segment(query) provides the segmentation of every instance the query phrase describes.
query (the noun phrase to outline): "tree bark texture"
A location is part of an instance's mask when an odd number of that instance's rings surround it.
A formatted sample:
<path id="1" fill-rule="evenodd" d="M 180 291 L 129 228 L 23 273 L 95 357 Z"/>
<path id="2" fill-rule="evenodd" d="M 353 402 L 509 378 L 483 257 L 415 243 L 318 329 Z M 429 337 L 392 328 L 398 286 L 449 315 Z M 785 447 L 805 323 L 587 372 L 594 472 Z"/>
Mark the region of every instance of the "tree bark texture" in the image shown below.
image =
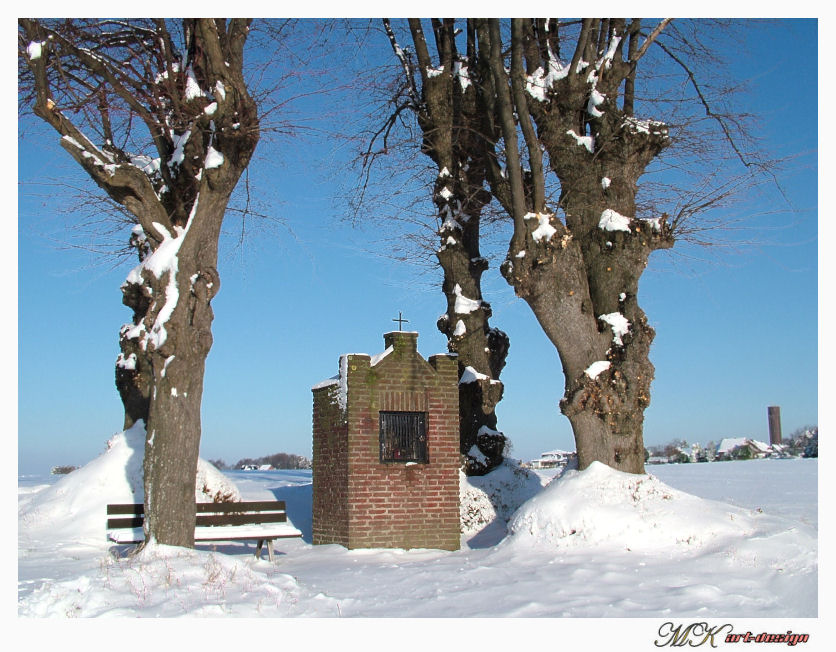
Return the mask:
<path id="1" fill-rule="evenodd" d="M 243 50 L 250 24 L 246 19 L 186 19 L 178 26 L 160 19 L 136 21 L 21 21 L 21 52 L 31 72 L 33 111 L 62 134 L 61 144 L 110 198 L 128 210 L 137 220 L 129 241 L 138 251 L 140 262 L 122 286 L 123 303 L 132 309 L 132 321 L 120 330 L 120 352 L 116 367 L 116 383 L 125 408 L 125 427 L 143 419 L 147 430 L 144 463 L 146 540 L 186 547 L 194 546 L 195 483 L 201 428 L 200 414 L 205 361 L 212 344 L 212 300 L 221 286 L 217 266 L 219 232 L 230 196 L 260 137 L 258 113 L 243 78 Z M 137 154 L 115 143 L 136 143 L 137 125 L 144 127 L 153 155 Z M 169 27 L 179 27 L 183 41 L 178 47 Z"/>

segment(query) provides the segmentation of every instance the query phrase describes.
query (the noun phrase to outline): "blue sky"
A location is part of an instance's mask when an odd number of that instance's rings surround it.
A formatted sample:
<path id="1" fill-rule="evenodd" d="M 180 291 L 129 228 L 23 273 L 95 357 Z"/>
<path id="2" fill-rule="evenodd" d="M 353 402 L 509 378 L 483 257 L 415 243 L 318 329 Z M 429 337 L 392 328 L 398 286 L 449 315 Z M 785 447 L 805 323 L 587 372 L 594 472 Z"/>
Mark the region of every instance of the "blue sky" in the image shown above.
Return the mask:
<path id="1" fill-rule="evenodd" d="M 690 258 L 701 253 L 685 247 L 654 255 L 640 287 L 640 302 L 658 333 L 650 357 L 657 369 L 645 426 L 646 446 L 680 438 L 703 443 L 734 435 L 767 439 L 766 406 L 781 405 L 784 433 L 818 421 L 817 380 L 818 287 L 817 128 L 818 55 L 815 20 L 769 25 L 734 58 L 741 77 L 753 81 L 745 105 L 761 116 L 763 145 L 775 154 L 799 156 L 780 181 L 796 210 L 791 214 L 777 192 L 768 192 L 750 206 L 758 246 L 712 253 L 711 263 Z M 232 221 L 220 255 L 221 290 L 215 301 L 214 344 L 206 368 L 201 456 L 228 461 L 283 451 L 311 455 L 311 386 L 336 372 L 340 354 L 351 352 L 377 353 L 383 349 L 383 333 L 398 327 L 391 321 L 401 310 L 419 336 L 419 350 L 425 357 L 447 349 L 434 323 L 446 307 L 438 286 L 441 274 L 387 260 L 376 244 L 384 234 L 371 227 L 360 230 L 341 220 L 346 210 L 334 193 L 350 171 L 327 161 L 328 144 L 285 140 L 275 144 L 262 142 L 252 169 L 253 188 L 288 227 L 264 227 L 236 248 L 238 234 Z M 57 464 L 82 464 L 99 454 L 110 436 L 121 429 L 122 409 L 113 381 L 120 325 L 131 318 L 118 289 L 134 262 L 112 269 L 87 252 L 64 247 L 73 217 L 59 215 L 67 192 L 47 179 L 84 179 L 53 135 L 29 122 L 18 149 L 18 460 L 20 473 L 42 472 Z M 517 300 L 494 266 L 485 276 L 485 292 L 494 309 L 493 324 L 510 334 L 511 348 L 503 378 L 507 393 L 498 408 L 499 424 L 513 443 L 512 456 L 529 459 L 548 449 L 574 447 L 569 423 L 558 411 L 564 381 L 557 355 L 523 301 Z"/>

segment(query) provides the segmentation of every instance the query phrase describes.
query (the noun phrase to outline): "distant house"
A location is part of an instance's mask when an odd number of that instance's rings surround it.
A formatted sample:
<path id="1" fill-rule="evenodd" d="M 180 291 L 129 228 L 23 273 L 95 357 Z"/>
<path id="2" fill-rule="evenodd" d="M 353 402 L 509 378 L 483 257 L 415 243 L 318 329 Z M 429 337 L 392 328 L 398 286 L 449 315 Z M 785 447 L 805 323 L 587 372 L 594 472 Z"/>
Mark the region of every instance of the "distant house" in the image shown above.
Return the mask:
<path id="1" fill-rule="evenodd" d="M 750 459 L 763 458 L 768 456 L 773 452 L 771 447 L 766 443 L 748 438 L 727 438 L 722 440 L 716 451 L 716 457 L 718 460 L 741 459 Z"/>
<path id="2" fill-rule="evenodd" d="M 664 456 L 655 455 L 649 457 L 646 464 L 651 465 L 668 464 L 670 461 L 668 457 Z"/>
<path id="3" fill-rule="evenodd" d="M 245 464 L 240 467 L 240 470 L 249 471 L 259 470 L 257 466 L 253 464 Z"/>
<path id="4" fill-rule="evenodd" d="M 270 464 L 263 464 L 258 467 L 259 472 L 260 471 L 267 471 L 274 470 L 274 467 Z"/>
<path id="5" fill-rule="evenodd" d="M 781 444 L 772 444 L 771 447 L 772 451 L 770 456 L 776 458 L 787 458 L 792 457 L 791 450 L 789 445 Z"/>
<path id="6" fill-rule="evenodd" d="M 566 466 L 569 462 L 577 457 L 577 453 L 559 450 L 555 450 L 542 453 L 539 459 L 530 461 L 530 467 L 536 469 L 543 469 L 561 467 Z"/>

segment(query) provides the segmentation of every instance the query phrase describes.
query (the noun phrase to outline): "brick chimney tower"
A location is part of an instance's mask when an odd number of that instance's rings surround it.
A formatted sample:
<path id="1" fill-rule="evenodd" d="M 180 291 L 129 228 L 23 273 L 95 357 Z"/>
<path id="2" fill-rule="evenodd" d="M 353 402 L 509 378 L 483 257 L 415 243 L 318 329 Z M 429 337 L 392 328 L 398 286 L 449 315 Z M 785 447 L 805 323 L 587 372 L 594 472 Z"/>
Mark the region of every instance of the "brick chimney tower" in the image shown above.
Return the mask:
<path id="1" fill-rule="evenodd" d="M 768 418 L 770 441 L 770 445 L 781 444 L 782 442 L 782 435 L 780 411 L 780 406 L 768 406 Z"/>

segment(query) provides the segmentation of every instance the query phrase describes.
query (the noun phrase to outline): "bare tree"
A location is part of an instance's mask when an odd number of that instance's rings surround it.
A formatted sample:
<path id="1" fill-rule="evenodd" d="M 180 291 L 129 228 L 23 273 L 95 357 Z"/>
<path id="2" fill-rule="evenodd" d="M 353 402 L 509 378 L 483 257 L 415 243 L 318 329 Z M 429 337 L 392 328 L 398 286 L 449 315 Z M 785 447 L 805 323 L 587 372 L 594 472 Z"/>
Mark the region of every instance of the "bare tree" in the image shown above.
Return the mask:
<path id="1" fill-rule="evenodd" d="M 432 58 L 419 20 L 408 20 L 414 51 L 400 46 L 388 21 L 385 29 L 404 73 L 399 111 L 414 110 L 422 133 L 422 149 L 439 168 L 433 195 L 442 224 L 439 254 L 451 316 L 462 281 L 466 274 L 455 247 L 478 251 L 479 219 L 489 207 L 484 184 L 511 222 L 512 231 L 501 273 L 517 295 L 525 300 L 560 356 L 566 387 L 560 406 L 573 427 L 581 469 L 596 459 L 622 471 L 644 471 L 643 421 L 654 373 L 648 354 L 655 334 L 637 300 L 639 281 L 652 252 L 673 247 L 676 236 L 702 244 L 711 241 L 710 230 L 730 223 L 702 219 L 708 210 L 730 200 L 757 175 L 770 170 L 749 148 L 747 117 L 724 106 L 732 91 L 700 80 L 697 71 L 701 60 L 716 68 L 718 61 L 704 34 L 716 25 L 709 21 L 689 21 L 680 29 L 668 18 L 643 27 L 641 19 L 596 18 L 579 20 L 517 19 L 431 20 L 436 53 Z M 639 179 L 662 159 L 672 168 L 684 171 L 687 184 L 647 183 L 641 199 Z M 641 118 L 638 111 L 663 111 L 667 122 Z M 733 158 L 743 171 L 730 175 L 725 159 Z M 458 343 L 441 322 L 455 351 Z M 395 119 L 380 132 L 388 135 Z"/>
<path id="2" fill-rule="evenodd" d="M 61 145 L 108 197 L 136 219 L 131 239 L 140 261 L 122 287 L 123 301 L 133 312 L 133 322 L 121 328 L 116 383 L 125 408 L 125 427 L 143 420 L 147 431 L 144 467 L 145 481 L 146 539 L 179 546 L 194 546 L 194 486 L 201 429 L 200 414 L 205 360 L 212 344 L 212 299 L 221 287 L 217 269 L 218 241 L 229 198 L 249 162 L 260 136 L 259 113 L 244 78 L 244 49 L 250 26 L 249 19 L 121 20 L 65 19 L 19 21 L 20 92 L 35 113 L 61 135 Z"/>
<path id="3" fill-rule="evenodd" d="M 480 252 L 481 213 L 492 200 L 487 187 L 487 149 L 484 144 L 485 118 L 479 107 L 475 32 L 469 23 L 462 53 L 458 48 L 454 19 L 432 19 L 433 47 L 428 44 L 421 19 L 408 19 L 408 29 L 412 47 L 402 47 L 389 19 L 383 19 L 383 25 L 402 73 L 388 118 L 371 140 L 364 164 L 370 165 L 387 142 L 402 113 L 414 114 L 422 135 L 421 150 L 433 163 L 435 172 L 432 195 L 438 225 L 436 258 L 444 273 L 442 286 L 448 308 L 438 321 L 438 329 L 448 338 L 448 349 L 458 355 L 460 382 L 460 447 L 465 460 L 464 470 L 470 475 L 487 473 L 502 461 L 507 438 L 497 428 L 496 405 L 502 399 L 503 385 L 499 379 L 509 349 L 509 339 L 503 331 L 490 326 L 491 306 L 483 297 L 481 277 L 488 268 L 488 261 Z"/>
<path id="4" fill-rule="evenodd" d="M 505 174 L 491 179 L 496 194 L 513 219 L 514 228 L 507 257 L 500 271 L 530 307 L 560 355 L 567 388 L 560 407 L 573 425 L 581 469 L 597 459 L 623 471 L 643 472 L 642 424 L 654 371 L 647 354 L 654 334 L 637 302 L 638 282 L 652 250 L 673 246 L 670 227 L 664 220 L 636 220 L 635 198 L 638 178 L 669 141 L 666 127 L 660 123 L 639 121 L 632 117 L 631 82 L 639 60 L 666 23 L 662 22 L 647 39 L 640 39 L 637 20 L 632 22 L 629 33 L 625 20 L 584 19 L 569 62 L 561 63 L 558 22 L 516 19 L 511 21 L 511 71 L 506 71 L 499 20 L 481 20 L 478 29 L 481 54 L 488 60 L 494 91 L 492 100 L 503 138 Z M 548 164 L 561 182 L 560 206 L 566 222 L 557 219 L 555 206 L 547 206 L 544 179 Z M 616 105 L 622 86 L 624 96 L 621 108 Z M 521 152 L 527 152 L 528 179 Z"/>
<path id="5" fill-rule="evenodd" d="M 678 100 L 704 113 L 726 147 L 750 172 L 766 168 L 745 152 L 745 118 L 724 113 L 712 105 L 693 73 L 688 57 L 699 58 L 700 23 L 685 37 L 671 28 L 671 19 L 660 20 L 644 30 L 641 19 L 592 18 L 562 22 L 555 19 L 511 19 L 509 36 L 503 37 L 500 20 L 478 20 L 478 48 L 491 72 L 492 91 L 485 93 L 486 111 L 497 117 L 503 140 L 495 146 L 496 157 L 505 163 L 500 175 L 490 166 L 492 192 L 513 219 L 513 232 L 501 274 L 530 307 L 561 358 L 566 388 L 560 408 L 572 423 L 581 469 L 597 460 L 624 471 L 639 473 L 644 469 L 643 422 L 654 372 L 648 353 L 655 334 L 637 300 L 640 279 L 652 252 L 673 247 L 675 236 L 692 218 L 730 196 L 736 184 L 728 178 L 692 192 L 672 216 L 658 212 L 642 215 L 637 198 L 640 178 L 671 143 L 672 124 L 637 117 L 635 108 L 652 106 L 637 95 L 640 70 L 652 79 L 656 69 L 642 67 L 647 54 L 656 47 L 695 93 L 679 92 Z M 555 202 L 546 195 L 546 180 L 551 174 L 559 181 L 560 193 Z M 702 166 L 717 164 L 708 156 L 702 156 Z"/>

